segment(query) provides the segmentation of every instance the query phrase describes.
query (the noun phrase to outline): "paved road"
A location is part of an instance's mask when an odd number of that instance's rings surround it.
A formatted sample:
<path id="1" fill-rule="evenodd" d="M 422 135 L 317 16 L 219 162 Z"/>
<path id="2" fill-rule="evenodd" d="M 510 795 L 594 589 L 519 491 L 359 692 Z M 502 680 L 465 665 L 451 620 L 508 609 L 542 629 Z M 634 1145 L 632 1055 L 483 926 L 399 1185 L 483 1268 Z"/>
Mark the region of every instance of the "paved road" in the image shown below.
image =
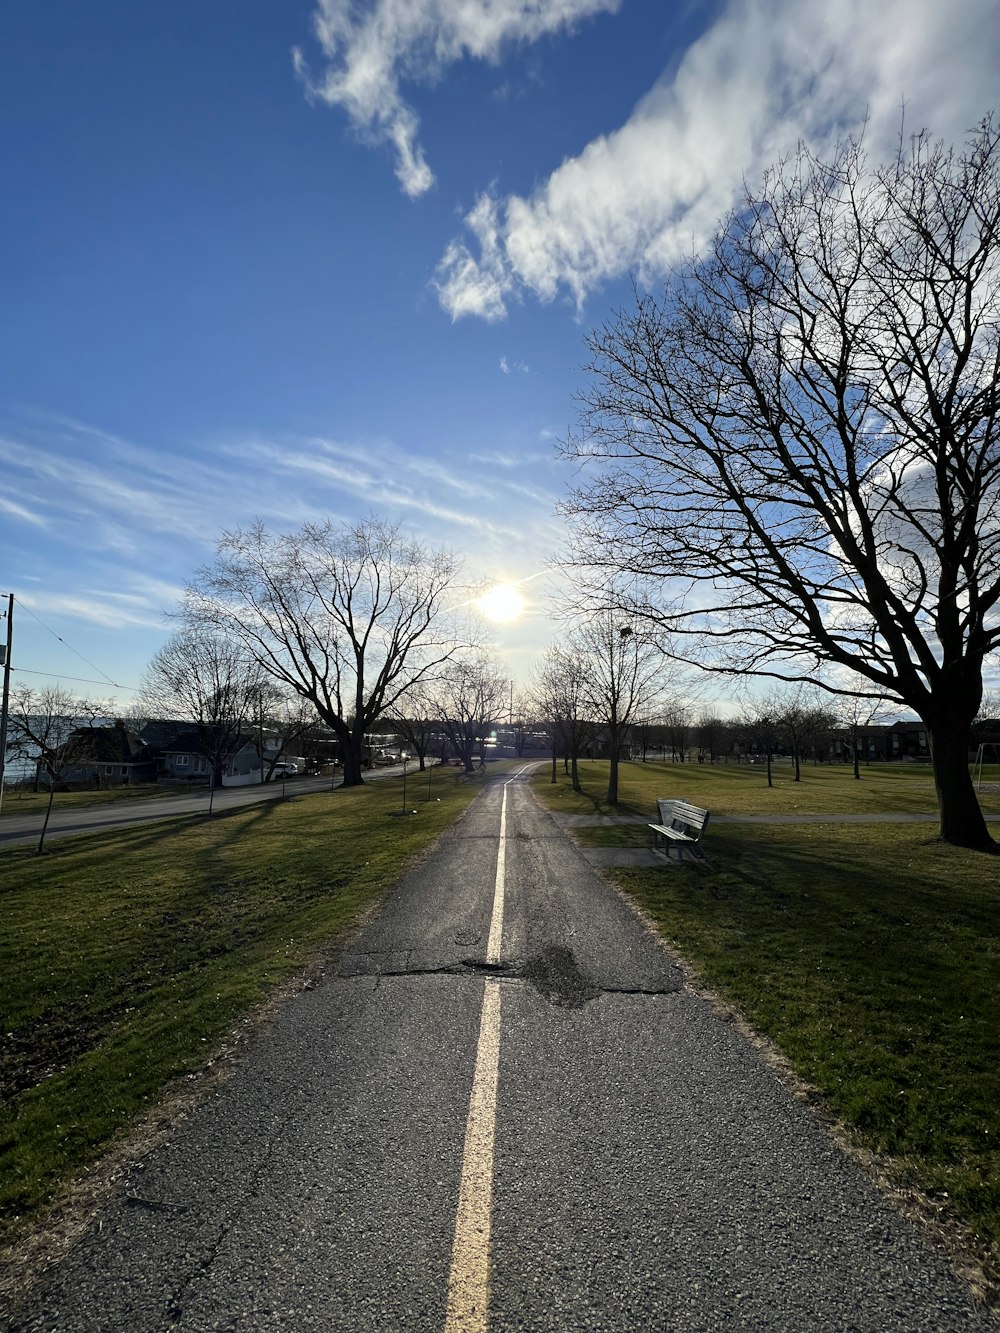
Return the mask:
<path id="1" fill-rule="evenodd" d="M 37 1330 L 301 1330 L 511 1333 L 517 1330 L 697 1331 L 762 1330 L 961 1333 L 996 1328 L 917 1235 L 839 1152 L 733 1028 L 688 990 L 673 963 L 533 798 L 521 779 L 492 782 L 432 854 L 393 890 L 382 913 L 329 963 L 321 983 L 288 1003 L 227 1084 L 132 1174 L 85 1239 L 6 1325 L 19 1333 Z"/>
<path id="2" fill-rule="evenodd" d="M 46 840 L 188 815 L 208 813 L 210 794 L 206 788 L 190 792 L 89 806 L 75 806 L 61 810 L 57 794 L 46 834 Z M 213 811 L 221 811 L 308 792 L 326 790 L 342 785 L 342 779 L 296 777 L 260 785 L 217 789 L 211 799 Z M 37 842 L 44 817 L 44 811 L 22 816 L 16 813 L 16 800 L 6 796 L 0 822 L 0 846 L 28 845 Z M 366 782 L 399 776 L 403 771 L 400 765 L 365 771 Z M 408 770 L 416 783 L 421 780 L 416 768 Z"/>

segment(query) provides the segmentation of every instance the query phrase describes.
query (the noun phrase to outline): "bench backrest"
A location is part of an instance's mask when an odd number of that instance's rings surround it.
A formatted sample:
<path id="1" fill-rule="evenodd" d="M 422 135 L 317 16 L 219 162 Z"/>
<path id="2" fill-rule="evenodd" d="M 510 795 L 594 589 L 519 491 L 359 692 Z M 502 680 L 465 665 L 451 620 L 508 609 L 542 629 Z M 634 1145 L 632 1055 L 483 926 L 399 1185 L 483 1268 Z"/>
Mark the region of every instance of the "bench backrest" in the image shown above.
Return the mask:
<path id="1" fill-rule="evenodd" d="M 673 818 L 674 805 L 685 803 L 678 798 L 659 798 L 657 802 L 659 822 L 665 825 L 669 825 Z"/>
<path id="2" fill-rule="evenodd" d="M 678 798 L 657 800 L 660 824 L 701 832 L 709 820 L 709 810 L 693 805 Z"/>

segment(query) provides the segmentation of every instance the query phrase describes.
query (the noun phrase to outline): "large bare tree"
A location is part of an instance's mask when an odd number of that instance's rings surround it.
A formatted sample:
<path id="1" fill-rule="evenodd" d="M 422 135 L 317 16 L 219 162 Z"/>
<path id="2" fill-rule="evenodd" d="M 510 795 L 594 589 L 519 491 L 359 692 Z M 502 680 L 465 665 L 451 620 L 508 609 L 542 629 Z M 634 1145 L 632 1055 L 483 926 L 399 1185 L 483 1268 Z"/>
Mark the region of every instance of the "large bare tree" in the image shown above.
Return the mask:
<path id="1" fill-rule="evenodd" d="M 695 640 L 709 670 L 813 682 L 833 693 L 849 693 L 848 672 L 863 680 L 862 692 L 899 701 L 923 719 L 930 737 L 943 840 L 995 852 L 968 773 L 970 729 L 982 696 L 984 660 L 1000 646 L 1000 319 L 1000 126 L 987 117 L 962 150 L 947 149 L 920 133 L 884 168 L 871 168 L 860 145 L 847 142 L 826 163 L 804 151 L 773 170 L 724 223 L 707 252 L 671 276 L 661 297 L 644 296 L 589 339 L 591 378 L 581 400 L 581 429 L 565 442 L 568 455 L 597 465 L 599 475 L 576 490 L 567 507 L 578 521 L 586 562 L 662 579 L 671 599 L 651 609 L 681 642 Z"/>
<path id="2" fill-rule="evenodd" d="M 455 653 L 457 642 L 453 621 L 446 611 L 446 600 L 457 574 L 457 559 L 446 550 L 432 551 L 401 536 L 398 526 L 373 517 L 357 524 L 308 523 L 295 533 L 274 535 L 258 522 L 247 529 L 224 533 L 214 563 L 202 568 L 187 591 L 183 614 L 190 623 L 210 626 L 238 644 L 274 679 L 312 703 L 320 719 L 336 733 L 344 755 L 344 786 L 361 785 L 365 734 L 405 693 Z"/>

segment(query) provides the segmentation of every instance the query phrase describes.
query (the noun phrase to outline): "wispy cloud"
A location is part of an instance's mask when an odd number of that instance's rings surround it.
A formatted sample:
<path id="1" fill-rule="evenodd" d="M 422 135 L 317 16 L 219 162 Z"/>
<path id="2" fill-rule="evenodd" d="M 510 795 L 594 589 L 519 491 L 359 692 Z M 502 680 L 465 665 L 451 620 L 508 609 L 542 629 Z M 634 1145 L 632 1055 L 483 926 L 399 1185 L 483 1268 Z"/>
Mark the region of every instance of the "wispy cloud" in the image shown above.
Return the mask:
<path id="1" fill-rule="evenodd" d="M 482 472 L 478 480 L 465 468 L 451 468 L 442 463 L 409 455 L 383 440 L 375 449 L 371 444 L 353 446 L 314 437 L 303 447 L 290 443 L 256 441 L 241 452 L 276 475 L 298 474 L 311 477 L 373 507 L 414 514 L 439 526 L 443 524 L 458 529 L 487 529 L 499 537 L 510 539 L 516 531 L 508 525 L 495 523 L 489 516 L 497 487 Z M 459 506 L 444 503 L 441 496 L 449 492 L 463 503 Z"/>
<path id="2" fill-rule="evenodd" d="M 130 627 L 165 630 L 163 609 L 174 604 L 181 588 L 174 589 L 174 598 L 169 602 L 150 602 L 138 595 L 97 588 L 93 588 L 74 593 L 39 592 L 19 595 L 18 600 L 25 606 L 43 615 L 66 616 L 95 625 L 115 629 Z"/>
<path id="3" fill-rule="evenodd" d="M 738 196 L 743 179 L 756 180 L 764 168 L 805 138 L 820 149 L 869 120 L 865 141 L 876 158 L 893 152 L 905 103 L 907 133 L 926 127 L 948 139 L 960 138 L 995 101 L 1000 44 L 999 0 L 965 0 L 961 6 L 943 6 L 936 0 L 889 0 L 877 7 L 860 0 L 802 6 L 793 0 L 731 0 L 715 23 L 637 107 L 625 125 L 591 142 L 580 155 L 562 163 L 530 197 L 483 192 L 465 219 L 465 233 L 447 246 L 434 279 L 440 303 L 454 320 L 468 314 L 493 322 L 504 318 L 511 303 L 531 295 L 545 303 L 564 293 L 580 308 L 590 292 L 632 270 L 647 282 L 704 242 Z"/>
<path id="4" fill-rule="evenodd" d="M 554 460 L 537 449 L 426 459 L 387 439 L 345 440 L 321 436 L 272 438 L 245 432 L 214 441 L 197 441 L 197 454 L 166 453 L 88 425 L 36 415 L 30 424 L 0 433 L 0 468 L 16 480 L 16 494 L 35 497 L 23 507 L 46 526 L 46 542 L 21 560 L 19 543 L 11 537 L 19 516 L 0 526 L 0 562 L 26 613 L 20 617 L 18 670 L 87 679 L 100 692 L 104 673 L 127 690 L 136 688 L 151 653 L 172 627 L 163 614 L 178 607 L 188 578 L 207 560 L 222 529 L 243 526 L 259 516 L 275 531 L 291 531 L 304 520 L 356 515 L 369 507 L 398 520 L 429 545 L 447 545 L 465 556 L 466 575 L 472 582 L 509 580 L 533 588 L 564 541 L 561 523 L 553 514 L 555 495 L 525 480 Z M 531 598 L 525 619 L 498 632 L 497 648 L 503 659 L 518 651 L 521 636 L 534 645 L 540 608 Z"/>
<path id="5" fill-rule="evenodd" d="M 45 528 L 48 522 L 42 515 L 26 508 L 23 504 L 10 500 L 0 494 L 0 511 L 12 517 L 34 526 Z"/>
<path id="6" fill-rule="evenodd" d="M 3 545 L 7 577 L 25 589 L 37 585 L 32 607 L 100 626 L 163 628 L 162 611 L 177 604 L 185 581 L 210 554 L 221 531 L 261 518 L 275 531 L 291 531 L 307 520 L 356 514 L 368 508 L 400 520 L 425 541 L 471 552 L 476 562 L 491 562 L 516 549 L 530 565 L 535 535 L 552 514 L 555 496 L 524 485 L 524 469 L 533 460 L 516 454 L 426 458 L 385 439 L 345 440 L 322 436 L 267 437 L 249 433 L 197 444 L 197 454 L 169 454 L 81 423 L 35 415 L 30 426 L 10 428 L 0 435 L 0 466 L 11 479 L 11 493 L 32 498 L 21 505 L 0 495 L 0 512 L 10 513 Z M 18 546 L 9 536 L 19 521 L 44 526 L 52 538 L 45 544 L 46 578 L 38 579 L 37 560 L 19 569 Z"/>
<path id="7" fill-rule="evenodd" d="M 467 58 L 496 63 L 513 44 L 533 42 L 599 13 L 617 10 L 622 0 L 377 0 L 363 8 L 353 0 L 319 0 L 313 19 L 314 32 L 327 64 L 315 78 L 301 48 L 293 51 L 294 64 L 311 97 L 344 110 L 358 132 L 374 144 L 389 143 L 395 151 L 397 177 L 405 193 L 415 198 L 429 189 L 435 180 L 419 141 L 419 118 L 402 91 L 403 85 L 432 83 L 446 66 Z"/>

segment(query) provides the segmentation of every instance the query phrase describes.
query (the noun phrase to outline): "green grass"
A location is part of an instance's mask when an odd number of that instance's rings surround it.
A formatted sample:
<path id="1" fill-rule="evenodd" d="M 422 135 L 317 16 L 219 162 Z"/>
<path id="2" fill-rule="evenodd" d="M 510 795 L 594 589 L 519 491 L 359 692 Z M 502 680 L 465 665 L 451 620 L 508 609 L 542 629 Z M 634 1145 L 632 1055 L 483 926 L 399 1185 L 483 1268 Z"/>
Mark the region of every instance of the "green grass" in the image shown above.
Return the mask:
<path id="1" fill-rule="evenodd" d="M 120 786 L 102 789 L 56 792 L 53 803 L 53 811 L 69 808 L 78 808 L 96 805 L 104 805 L 121 801 L 132 801 L 181 795 L 202 788 L 166 787 L 151 783 L 134 786 Z M 0 813 L 0 822 L 5 816 L 26 815 L 44 812 L 49 800 L 49 795 L 47 791 L 37 793 L 23 788 L 5 788 Z"/>
<path id="2" fill-rule="evenodd" d="M 16 1234 L 52 1196 L 158 1100 L 170 1081 L 201 1066 L 234 1022 L 344 933 L 399 876 L 404 866 L 460 814 L 486 779 L 510 765 L 497 764 L 471 780 L 434 772 L 429 801 L 427 779 L 409 776 L 407 805 L 418 817 L 394 818 L 401 805 L 401 780 L 387 780 L 359 789 L 321 793 L 195 819 L 189 818 L 54 843 L 45 858 L 14 851 L 0 855 L 0 1215 L 0 1240 Z"/>
<path id="3" fill-rule="evenodd" d="M 712 864 L 610 872 L 704 979 L 784 1052 L 800 1076 L 819 1090 L 830 1110 L 868 1147 L 888 1158 L 896 1182 L 917 1186 L 978 1235 L 987 1250 L 994 1281 L 1000 1280 L 1000 900 L 996 858 L 943 845 L 931 823 L 871 825 L 709 825 L 705 841 Z M 687 781 L 668 784 L 630 764 L 625 789 L 636 808 L 647 804 L 649 792 L 683 794 L 698 803 L 740 814 L 775 809 L 775 795 L 754 774 L 683 774 Z M 591 813 L 602 805 L 608 766 L 595 764 L 583 768 L 584 795 L 536 779 L 536 790 L 553 808 Z M 862 784 L 870 810 L 909 809 L 918 779 L 873 770 Z M 850 783 L 819 769 L 813 779 L 817 809 L 858 808 Z M 650 844 L 645 826 L 573 830 L 589 841 Z"/>
<path id="4" fill-rule="evenodd" d="M 862 766 L 862 780 L 855 780 L 850 765 L 803 765 L 801 782 L 795 783 L 789 761 L 777 761 L 773 774 L 774 787 L 768 788 L 765 766 L 683 763 L 623 763 L 620 768 L 619 805 L 613 808 L 605 802 L 608 777 L 608 764 L 590 760 L 579 765 L 583 794 L 572 793 L 560 765 L 557 785 L 551 785 L 549 768 L 536 782 L 537 793 L 556 809 L 567 813 L 644 814 L 655 819 L 657 797 L 678 797 L 710 809 L 714 815 L 894 812 L 936 815 L 937 803 L 929 767 L 904 763 Z M 985 812 L 1000 812 L 1000 791 L 982 791 L 979 800 Z M 993 765 L 984 770 L 984 786 L 1000 784 L 1000 767 Z"/>

